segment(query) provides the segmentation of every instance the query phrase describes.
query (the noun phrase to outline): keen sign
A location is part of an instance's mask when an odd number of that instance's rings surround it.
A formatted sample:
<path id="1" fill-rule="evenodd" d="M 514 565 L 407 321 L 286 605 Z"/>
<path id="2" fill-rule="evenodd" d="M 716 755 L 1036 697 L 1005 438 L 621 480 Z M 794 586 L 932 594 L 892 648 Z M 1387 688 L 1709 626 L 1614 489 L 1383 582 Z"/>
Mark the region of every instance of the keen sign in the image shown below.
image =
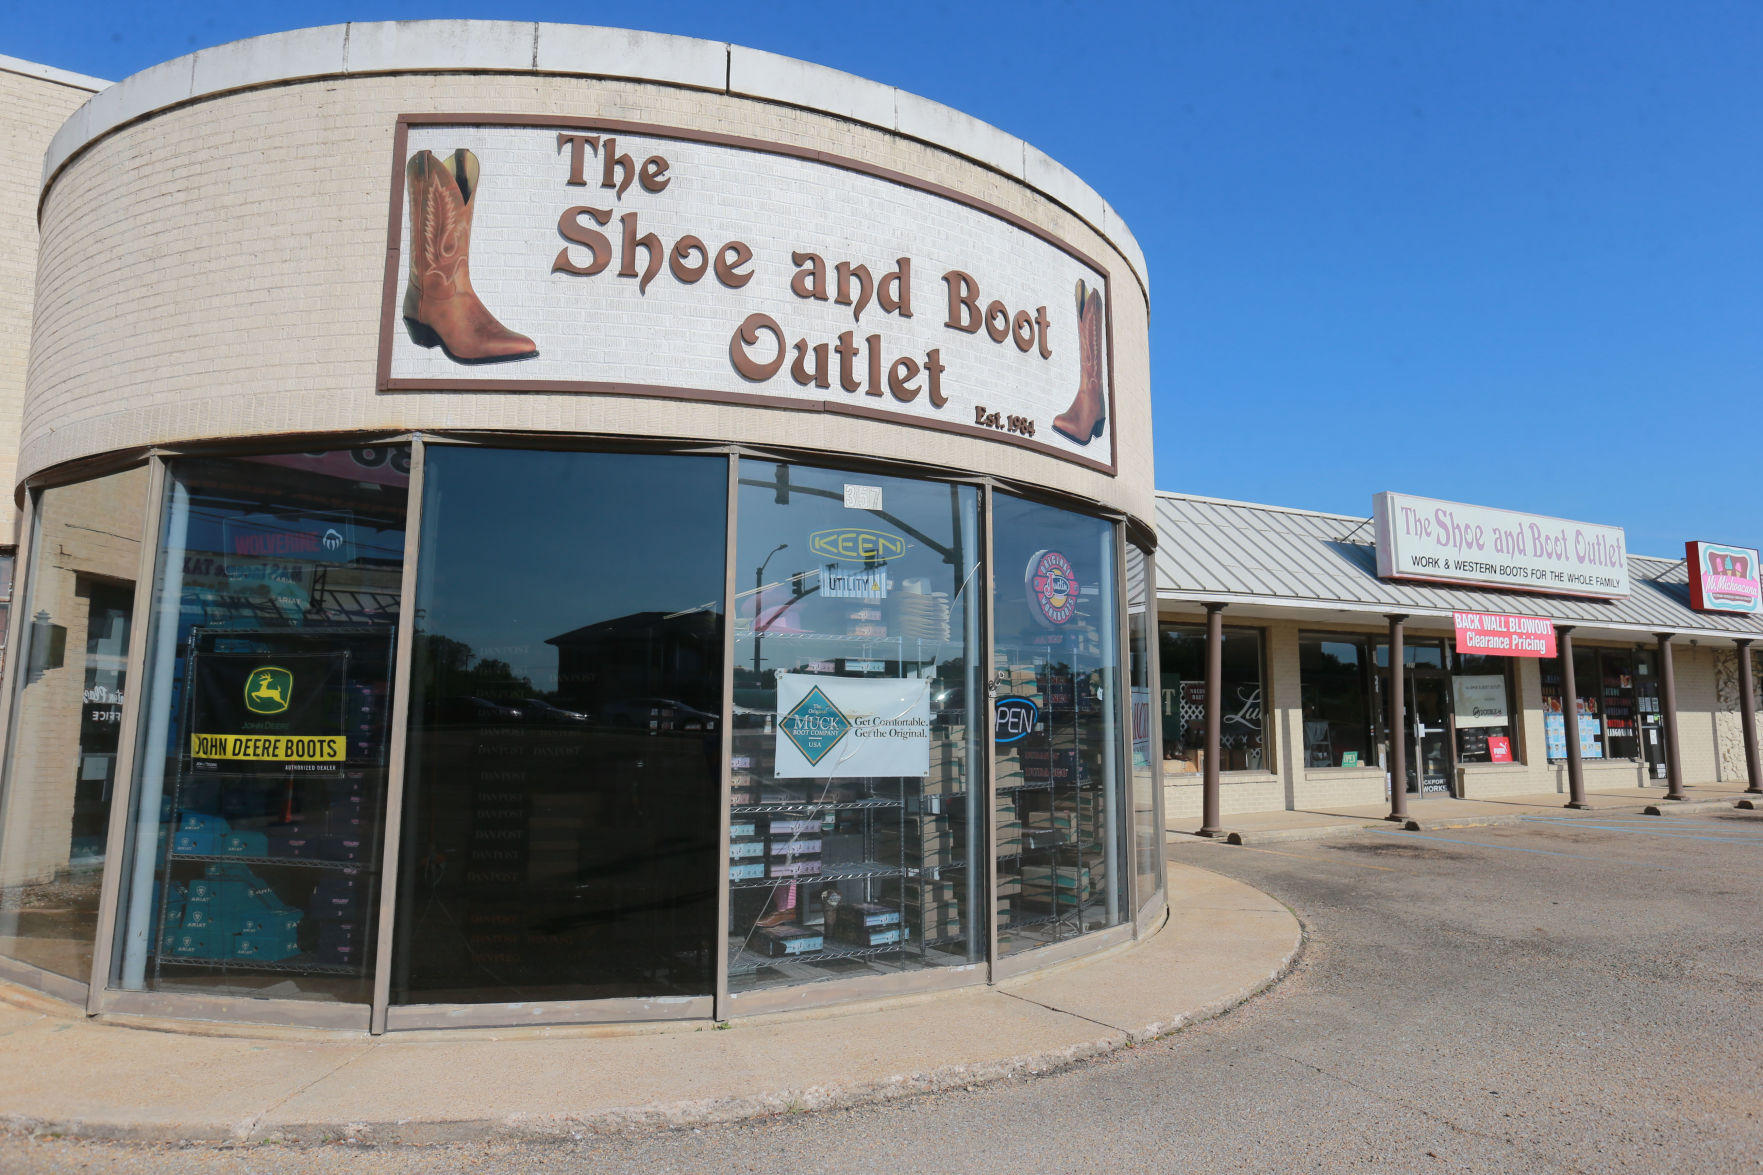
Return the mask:
<path id="1" fill-rule="evenodd" d="M 1608 599 L 1626 597 L 1630 592 L 1625 533 L 1619 528 L 1385 492 L 1374 496 L 1377 570 L 1379 577 L 1491 587 L 1531 592 Z"/>
<path id="2" fill-rule="evenodd" d="M 400 119 L 397 136 L 399 190 L 390 227 L 379 378 L 381 391 L 571 392 L 700 399 L 884 418 L 1021 445 L 1114 472 L 1109 275 L 1099 262 L 1003 211 L 913 178 L 802 148 L 652 126 L 550 117 L 422 116 Z"/>

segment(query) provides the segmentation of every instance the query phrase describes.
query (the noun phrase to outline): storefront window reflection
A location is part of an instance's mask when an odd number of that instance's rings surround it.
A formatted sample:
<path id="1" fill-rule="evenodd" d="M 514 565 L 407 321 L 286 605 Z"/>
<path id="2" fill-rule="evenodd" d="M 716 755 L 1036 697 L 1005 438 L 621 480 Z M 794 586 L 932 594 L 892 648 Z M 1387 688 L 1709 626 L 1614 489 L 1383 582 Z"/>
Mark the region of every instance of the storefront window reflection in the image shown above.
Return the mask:
<path id="1" fill-rule="evenodd" d="M 1000 953 L 1011 954 L 1111 926 L 1121 921 L 1123 891 L 1120 738 L 1120 712 L 1114 528 L 1103 521 L 1000 494 L 993 496 L 994 602 L 994 677 L 1000 698 L 1024 698 L 1038 711 L 1032 727 L 1008 743 L 1000 740 L 995 753 L 997 888 L 995 900 Z"/>
<path id="2" fill-rule="evenodd" d="M 144 514 L 147 471 L 143 468 L 43 491 L 36 503 L 35 539 L 26 609 L 11 755 L 0 820 L 0 953 L 66 977 L 88 981 L 115 773 L 135 584 L 141 554 L 139 531 Z"/>
<path id="3" fill-rule="evenodd" d="M 356 1002 L 368 1000 L 378 891 L 380 830 L 389 754 L 393 648 L 399 608 L 410 451 L 393 447 L 241 458 L 177 460 L 169 464 L 147 656 L 133 800 L 112 982 L 123 989 Z"/>
<path id="4" fill-rule="evenodd" d="M 511 450 L 434 445 L 426 450 L 392 1001 L 398 1003 L 489 1003 L 708 995 L 713 989 L 722 695 L 727 463 L 724 458 Z"/>
<path id="5" fill-rule="evenodd" d="M 1371 637 L 1307 633 L 1300 636 L 1300 668 L 1306 767 L 1313 768 L 1342 767 L 1368 767 L 1377 765 L 1373 732 L 1373 677 L 1370 667 Z"/>
<path id="6" fill-rule="evenodd" d="M 1126 552 L 1131 726 L 1134 860 L 1137 874 L 1137 900 L 1142 910 L 1159 891 L 1164 881 L 1163 832 L 1156 819 L 1155 700 L 1152 692 L 1153 664 L 1154 601 L 1148 574 L 1152 558 L 1138 547 L 1129 545 Z"/>
<path id="7" fill-rule="evenodd" d="M 1166 773 L 1196 773 L 1204 770 L 1206 630 L 1203 626 L 1167 625 L 1161 631 L 1161 705 Z M 1274 769 L 1266 750 L 1261 643 L 1260 630 L 1225 628 L 1222 650 L 1220 765 L 1222 771 L 1265 771 Z"/>
<path id="8" fill-rule="evenodd" d="M 730 900 L 729 987 L 735 993 L 788 984 L 976 963 L 984 959 L 982 780 L 979 756 L 988 742 L 977 718 L 981 591 L 977 490 L 972 487 L 743 460 L 740 473 L 729 861 Z"/>

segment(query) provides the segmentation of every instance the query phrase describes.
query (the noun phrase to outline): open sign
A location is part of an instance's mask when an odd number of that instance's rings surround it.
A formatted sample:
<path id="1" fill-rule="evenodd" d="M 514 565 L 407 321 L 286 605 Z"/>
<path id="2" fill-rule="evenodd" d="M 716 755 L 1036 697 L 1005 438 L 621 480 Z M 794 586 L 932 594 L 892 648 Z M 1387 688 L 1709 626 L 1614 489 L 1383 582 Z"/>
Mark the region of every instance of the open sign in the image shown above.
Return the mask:
<path id="1" fill-rule="evenodd" d="M 995 742 L 999 744 L 1012 743 L 1021 739 L 1033 731 L 1038 721 L 1038 705 L 1034 700 L 1024 697 L 1012 696 L 999 699 L 996 704 Z"/>

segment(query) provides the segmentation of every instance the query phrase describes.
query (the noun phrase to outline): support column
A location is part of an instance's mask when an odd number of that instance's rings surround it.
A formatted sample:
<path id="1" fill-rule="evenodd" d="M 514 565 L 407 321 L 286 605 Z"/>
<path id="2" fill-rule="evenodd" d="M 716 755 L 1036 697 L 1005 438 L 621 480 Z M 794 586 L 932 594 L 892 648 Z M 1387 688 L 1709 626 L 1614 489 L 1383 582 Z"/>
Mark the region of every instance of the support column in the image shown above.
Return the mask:
<path id="1" fill-rule="evenodd" d="M 1562 667 L 1563 697 L 1562 702 L 1568 767 L 1570 799 L 1564 806 L 1570 809 L 1588 809 L 1591 805 L 1586 801 L 1580 745 L 1578 699 L 1571 634 L 1573 626 L 1557 626 L 1557 648 Z"/>
<path id="2" fill-rule="evenodd" d="M 1756 702 L 1753 663 L 1750 648 L 1752 642 L 1749 638 L 1735 641 L 1739 660 L 1738 671 L 1742 727 L 1747 767 L 1748 783 L 1745 794 L 1763 794 L 1763 758 L 1760 758 L 1756 717 Z"/>
<path id="3" fill-rule="evenodd" d="M 1197 835 L 1212 837 L 1223 836 L 1220 815 L 1220 759 L 1222 707 L 1222 612 L 1226 605 L 1210 603 L 1205 605 L 1207 614 L 1205 733 L 1202 804 L 1202 825 Z"/>
<path id="4" fill-rule="evenodd" d="M 1656 634 L 1661 680 L 1661 693 L 1665 736 L 1668 789 L 1665 799 L 1679 801 L 1687 799 L 1684 792 L 1679 747 L 1675 682 L 1670 633 Z"/>
<path id="5" fill-rule="evenodd" d="M 1389 615 L 1389 662 L 1388 737 L 1391 811 L 1386 819 L 1395 822 L 1405 822 L 1409 819 L 1406 798 L 1405 658 L 1404 637 L 1405 615 Z"/>

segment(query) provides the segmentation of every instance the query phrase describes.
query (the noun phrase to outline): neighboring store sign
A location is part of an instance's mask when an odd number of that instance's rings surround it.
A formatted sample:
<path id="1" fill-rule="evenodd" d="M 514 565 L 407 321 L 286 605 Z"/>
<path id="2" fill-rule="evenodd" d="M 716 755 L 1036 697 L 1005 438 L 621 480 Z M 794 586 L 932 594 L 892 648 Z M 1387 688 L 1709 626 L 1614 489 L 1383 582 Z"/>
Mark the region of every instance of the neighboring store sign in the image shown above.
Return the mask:
<path id="1" fill-rule="evenodd" d="M 1379 577 L 1495 587 L 1524 591 L 1605 599 L 1626 597 L 1630 592 L 1625 531 L 1620 528 L 1386 492 L 1374 496 L 1377 568 Z"/>
<path id="2" fill-rule="evenodd" d="M 839 678 L 811 674 L 781 673 L 777 674 L 776 778 L 924 777 L 928 774 L 930 737 L 929 680 L 913 678 Z"/>
<path id="3" fill-rule="evenodd" d="M 1556 654 L 1556 632 L 1553 622 L 1538 617 L 1472 612 L 1454 612 L 1455 646 L 1458 653 L 1514 657 L 1553 658 Z"/>
<path id="4" fill-rule="evenodd" d="M 293 772 L 333 772 L 346 762 L 348 741 L 344 721 L 347 653 L 241 654 L 197 650 L 190 655 L 190 672 L 193 683 L 188 750 L 192 767 L 200 771 L 284 775 Z"/>
<path id="5" fill-rule="evenodd" d="M 1759 550 L 1690 540 L 1686 545 L 1686 562 L 1689 570 L 1690 600 L 1693 610 L 1708 612 L 1755 613 L 1763 609 L 1763 583 L 1759 577 Z"/>
<path id="6" fill-rule="evenodd" d="M 579 392 L 711 400 L 886 418 L 1024 446 L 1114 473 L 1109 273 L 1074 247 L 1004 211 L 931 183 L 801 147 L 590 118 L 420 115 L 400 119 L 378 382 L 381 391 Z"/>
<path id="7" fill-rule="evenodd" d="M 1502 727 L 1510 724 L 1505 679 L 1504 675 L 1464 675 L 1453 677 L 1454 713 L 1455 725 L 1460 728 L 1477 727 Z"/>

